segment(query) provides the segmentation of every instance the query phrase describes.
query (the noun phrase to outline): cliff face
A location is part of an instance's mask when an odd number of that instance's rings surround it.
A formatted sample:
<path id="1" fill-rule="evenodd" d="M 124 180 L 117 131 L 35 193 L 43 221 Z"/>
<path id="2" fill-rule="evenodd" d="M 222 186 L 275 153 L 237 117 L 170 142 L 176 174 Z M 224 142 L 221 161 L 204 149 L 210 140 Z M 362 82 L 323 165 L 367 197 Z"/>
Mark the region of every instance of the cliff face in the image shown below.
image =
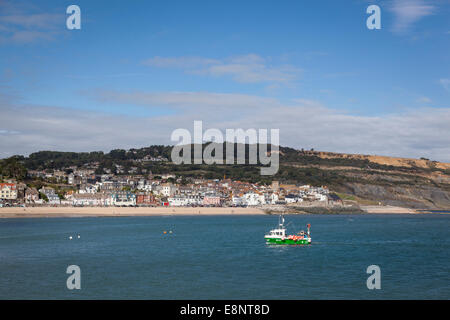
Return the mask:
<path id="1" fill-rule="evenodd" d="M 426 185 L 412 186 L 399 186 L 377 185 L 354 183 L 346 183 L 339 191 L 351 194 L 363 199 L 367 199 L 379 202 L 385 205 L 389 205 L 400 206 L 419 209 L 450 209 L 450 191 L 433 186 Z"/>
<path id="2" fill-rule="evenodd" d="M 375 203 L 421 209 L 443 209 L 450 210 L 450 163 L 444 163 L 422 159 L 395 158 L 383 156 L 360 155 L 313 151 L 301 151 L 295 156 L 291 155 L 289 165 L 302 170 L 313 167 L 323 176 L 328 178 L 327 184 L 333 190 L 353 197 L 359 201 L 369 200 Z"/>
<path id="3" fill-rule="evenodd" d="M 325 159 L 346 159 L 363 160 L 367 160 L 373 163 L 389 166 L 410 168 L 414 168 L 433 169 L 433 168 L 445 170 L 450 170 L 450 163 L 446 163 L 435 161 L 431 161 L 427 159 L 419 159 L 403 158 L 383 156 L 373 155 L 347 154 L 341 153 L 323 152 L 318 152 L 314 153 L 319 157 Z"/>
<path id="4" fill-rule="evenodd" d="M 335 186 L 339 191 L 356 196 L 359 198 L 371 200 L 388 205 L 402 206 L 419 209 L 450 209 L 450 164 L 420 159 L 393 158 L 382 156 L 374 156 L 339 154 L 320 152 L 319 156 L 327 159 L 340 158 L 368 160 L 369 164 L 366 168 L 357 168 L 347 167 L 346 170 L 340 170 L 340 174 L 352 180 L 339 186 Z M 372 163 L 392 167 L 389 169 L 370 169 Z"/>

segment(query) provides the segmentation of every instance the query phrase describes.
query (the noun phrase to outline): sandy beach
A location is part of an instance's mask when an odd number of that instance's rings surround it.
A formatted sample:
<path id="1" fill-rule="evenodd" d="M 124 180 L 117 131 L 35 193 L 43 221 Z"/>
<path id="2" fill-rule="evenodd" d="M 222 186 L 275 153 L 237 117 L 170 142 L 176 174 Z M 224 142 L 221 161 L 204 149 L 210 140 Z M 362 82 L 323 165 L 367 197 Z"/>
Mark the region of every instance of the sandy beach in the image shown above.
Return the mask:
<path id="1" fill-rule="evenodd" d="M 0 218 L 18 218 L 22 217 L 26 218 L 35 217 L 85 217 L 108 216 L 143 216 L 166 215 L 261 215 L 266 213 L 258 208 L 237 208 L 215 207 L 130 207 L 24 207 L 5 207 L 0 209 Z"/>
<path id="2" fill-rule="evenodd" d="M 0 218 L 36 218 L 40 217 L 44 218 L 49 217 L 91 217 L 112 216 L 116 217 L 125 216 L 147 216 L 170 215 L 262 215 L 267 214 L 262 208 L 250 207 L 243 208 L 221 207 L 48 207 L 44 206 L 42 207 L 6 207 L 0 208 Z M 368 214 L 411 214 L 428 213 L 407 208 L 392 206 L 360 206 Z M 278 214 L 275 210 L 272 214 Z M 285 214 L 290 214 L 286 211 Z"/>

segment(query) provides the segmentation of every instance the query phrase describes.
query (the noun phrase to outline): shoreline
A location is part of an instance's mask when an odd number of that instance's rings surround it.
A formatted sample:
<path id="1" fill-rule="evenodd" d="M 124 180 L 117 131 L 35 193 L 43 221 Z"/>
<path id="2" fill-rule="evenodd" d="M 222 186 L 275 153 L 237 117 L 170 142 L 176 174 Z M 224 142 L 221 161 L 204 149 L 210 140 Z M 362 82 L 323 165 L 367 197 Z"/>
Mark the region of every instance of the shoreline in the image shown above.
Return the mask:
<path id="1" fill-rule="evenodd" d="M 44 217 L 110 217 L 133 216 L 146 216 L 199 215 L 265 215 L 264 210 L 257 208 L 241 208 L 215 207 L 126 207 L 4 207 L 0 209 L 0 218 L 21 218 Z"/>
<path id="2" fill-rule="evenodd" d="M 0 208 L 0 218 L 38 218 L 61 217 L 110 217 L 133 216 L 161 216 L 206 215 L 275 215 L 282 212 L 277 211 L 267 212 L 268 208 L 250 207 L 243 208 L 227 207 L 48 207 L 44 206 L 42 207 L 4 207 Z M 364 213 L 357 213 L 360 214 L 435 214 L 449 214 L 450 212 L 427 212 L 406 208 L 390 206 L 360 206 Z M 319 213 L 302 213 L 284 212 L 284 214 L 321 214 Z M 334 214 L 332 213 L 323 213 L 326 214 Z"/>

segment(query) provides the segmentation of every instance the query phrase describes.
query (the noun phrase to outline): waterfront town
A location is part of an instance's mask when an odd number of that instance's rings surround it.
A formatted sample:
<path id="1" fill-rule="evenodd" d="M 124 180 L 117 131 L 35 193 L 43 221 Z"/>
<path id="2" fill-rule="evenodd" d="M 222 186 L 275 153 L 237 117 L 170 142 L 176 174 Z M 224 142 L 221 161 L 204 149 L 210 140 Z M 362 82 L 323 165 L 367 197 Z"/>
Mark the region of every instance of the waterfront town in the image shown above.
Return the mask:
<path id="1" fill-rule="evenodd" d="M 74 167 L 67 170 L 31 170 L 27 172 L 28 177 L 33 183 L 28 184 L 11 180 L 3 180 L 0 184 L 0 207 L 15 206 L 34 207 L 38 206 L 93 207 L 156 207 L 160 206 L 171 207 L 252 207 L 270 205 L 308 204 L 321 205 L 337 204 L 341 201 L 337 195 L 330 192 L 326 186 L 318 187 L 307 185 L 283 184 L 278 181 L 273 181 L 268 185 L 231 180 L 225 177 L 221 179 L 192 178 L 180 177 L 170 173 L 155 175 L 151 173 L 146 175 L 137 175 L 95 174 L 95 170 Z"/>

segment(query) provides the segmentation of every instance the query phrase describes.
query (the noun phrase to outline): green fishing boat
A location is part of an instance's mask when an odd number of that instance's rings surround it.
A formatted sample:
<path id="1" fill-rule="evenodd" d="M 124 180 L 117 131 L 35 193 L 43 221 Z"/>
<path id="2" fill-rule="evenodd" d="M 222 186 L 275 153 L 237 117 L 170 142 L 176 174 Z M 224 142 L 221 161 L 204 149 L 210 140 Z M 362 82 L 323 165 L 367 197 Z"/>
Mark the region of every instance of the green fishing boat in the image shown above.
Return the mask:
<path id="1" fill-rule="evenodd" d="M 307 232 L 301 231 L 294 235 L 286 235 L 286 228 L 284 224 L 284 217 L 282 214 L 279 218 L 279 223 L 277 228 L 270 230 L 268 234 L 265 235 L 265 239 L 267 244 L 271 244 L 294 245 L 300 245 L 311 244 L 310 228 L 310 224 L 307 224 Z"/>

